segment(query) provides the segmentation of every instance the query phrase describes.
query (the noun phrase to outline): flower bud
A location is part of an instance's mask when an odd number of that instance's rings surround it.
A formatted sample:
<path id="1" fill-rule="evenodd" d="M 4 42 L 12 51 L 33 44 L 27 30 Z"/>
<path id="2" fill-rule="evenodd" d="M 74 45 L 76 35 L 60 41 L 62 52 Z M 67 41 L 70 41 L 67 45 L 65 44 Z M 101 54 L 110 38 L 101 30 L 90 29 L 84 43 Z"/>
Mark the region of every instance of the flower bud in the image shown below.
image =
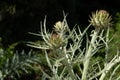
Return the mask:
<path id="1" fill-rule="evenodd" d="M 61 21 L 57 21 L 59 22 L 56 22 L 55 26 L 54 24 L 55 30 L 56 31 L 61 31 L 63 28 L 63 23 Z"/>
<path id="2" fill-rule="evenodd" d="M 56 34 L 52 34 L 49 40 L 49 42 L 52 46 L 52 48 L 57 48 L 61 47 L 61 46 L 63 43 L 63 38 Z"/>
<path id="3" fill-rule="evenodd" d="M 67 29 L 67 22 L 63 21 L 64 22 L 59 21 L 55 23 L 54 28 L 54 29 L 57 34 L 62 34 L 62 35 L 66 33 Z"/>
<path id="4" fill-rule="evenodd" d="M 93 27 L 94 26 L 96 28 L 105 28 L 110 26 L 111 25 L 111 21 L 112 19 L 108 12 L 105 10 L 100 10 L 98 11 L 94 12 L 96 13 L 92 13 L 91 17 L 90 15 L 90 20 L 89 21 Z"/>

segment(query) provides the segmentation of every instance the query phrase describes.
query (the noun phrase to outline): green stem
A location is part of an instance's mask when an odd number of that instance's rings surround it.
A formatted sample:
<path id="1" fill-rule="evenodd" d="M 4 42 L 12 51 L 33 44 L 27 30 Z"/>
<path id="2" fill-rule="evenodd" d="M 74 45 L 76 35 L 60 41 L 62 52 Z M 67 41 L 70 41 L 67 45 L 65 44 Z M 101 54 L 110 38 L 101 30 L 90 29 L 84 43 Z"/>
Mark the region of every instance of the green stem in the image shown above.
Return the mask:
<path id="1" fill-rule="evenodd" d="M 105 70 L 100 77 L 100 79 L 98 80 L 104 80 L 104 79 L 109 71 L 111 70 L 111 68 L 119 62 L 120 62 L 120 57 L 116 58 L 113 62 L 107 64 L 105 68 Z"/>
<path id="2" fill-rule="evenodd" d="M 64 55 L 60 54 L 59 56 L 61 57 L 65 57 L 64 62 L 63 60 L 63 64 L 67 67 L 68 72 L 70 75 L 72 79 L 73 80 L 77 80 L 77 79 L 73 70 L 73 67 L 71 62 L 68 58 L 68 55 L 66 53 L 66 48 L 64 48 L 63 51 L 64 51 Z"/>
<path id="3" fill-rule="evenodd" d="M 93 48 L 95 45 L 94 46 L 95 42 L 95 41 L 97 37 L 97 35 L 99 31 L 95 30 L 93 35 L 92 36 L 91 42 L 88 49 L 86 54 L 85 57 L 85 62 L 83 63 L 84 67 L 82 75 L 82 80 L 87 80 L 87 76 L 88 68 L 91 57 Z"/>

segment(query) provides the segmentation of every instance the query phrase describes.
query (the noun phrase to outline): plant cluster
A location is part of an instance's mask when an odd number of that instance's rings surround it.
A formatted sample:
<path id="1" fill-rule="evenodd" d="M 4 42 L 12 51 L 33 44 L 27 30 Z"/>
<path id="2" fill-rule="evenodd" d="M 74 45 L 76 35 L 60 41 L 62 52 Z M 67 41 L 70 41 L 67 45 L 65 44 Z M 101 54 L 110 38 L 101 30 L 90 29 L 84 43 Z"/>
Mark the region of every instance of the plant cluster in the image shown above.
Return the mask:
<path id="1" fill-rule="evenodd" d="M 50 73 L 49 73 L 41 68 L 41 70 L 43 73 L 41 80 L 47 80 L 45 79 L 52 80 L 119 80 L 120 78 L 119 76 L 116 77 L 115 75 L 120 66 L 120 61 L 119 50 L 117 50 L 116 55 L 110 59 L 108 55 L 110 55 L 109 52 L 110 52 L 109 48 L 109 44 L 111 40 L 109 37 L 109 30 L 111 25 L 111 21 L 112 19 L 108 12 L 104 10 L 99 10 L 94 13 L 93 11 L 92 16 L 91 15 L 89 21 L 90 23 L 84 31 L 81 31 L 80 27 L 79 26 L 75 26 L 72 30 L 70 30 L 66 20 L 66 16 L 64 13 L 64 17 L 63 21 L 59 21 L 55 23 L 54 27 L 52 32 L 47 31 L 46 26 L 46 17 L 43 24 L 42 22 L 41 25 L 41 30 L 39 34 L 32 33 L 35 35 L 41 36 L 43 40 L 42 44 L 40 44 L 33 42 L 29 42 L 28 46 L 29 46 L 42 50 L 44 55 L 45 55 L 46 59 L 49 69 Z M 103 48 L 105 49 L 104 56 L 103 55 L 101 59 L 99 56 L 99 52 L 101 48 Z M 95 28 L 96 29 L 92 30 L 90 34 L 88 36 L 87 32 L 91 26 Z M 85 41 L 85 45 L 84 47 L 82 43 Z"/>
<path id="2" fill-rule="evenodd" d="M 28 42 L 27 45 L 31 47 L 36 48 L 38 49 L 38 53 L 37 51 L 30 51 L 29 53 L 25 53 L 23 50 L 21 53 L 16 52 L 18 51 L 13 51 L 13 49 L 16 44 L 11 45 L 8 49 L 4 49 L 1 45 L 0 50 L 0 80 L 16 80 L 20 79 L 23 74 L 31 74 L 33 70 L 34 73 L 35 71 L 36 76 L 33 80 L 119 80 L 120 76 L 116 75 L 119 71 L 120 67 L 120 59 L 119 50 L 116 51 L 115 55 L 109 58 L 110 53 L 110 49 L 109 44 L 113 38 L 109 38 L 110 32 L 111 21 L 112 19 L 108 12 L 104 10 L 99 10 L 97 11 L 92 13 L 89 20 L 90 24 L 86 27 L 86 29 L 82 31 L 78 25 L 75 25 L 72 30 L 69 27 L 66 19 L 67 15 L 64 14 L 64 18 L 63 21 L 59 21 L 55 23 L 54 27 L 52 32 L 46 29 L 46 17 L 43 23 L 41 21 L 41 30 L 38 34 L 36 33 L 29 33 L 38 36 L 43 39 L 42 40 L 35 42 Z M 95 29 L 91 31 L 89 35 L 87 32 L 91 26 Z M 100 53 L 101 49 L 104 49 L 104 53 Z M 102 54 L 103 56 L 100 55 Z"/>
<path id="3" fill-rule="evenodd" d="M 39 63 L 39 59 L 35 54 L 34 56 L 32 51 L 31 51 L 28 53 L 26 53 L 23 51 L 20 53 L 14 51 L 14 47 L 19 43 L 16 43 L 11 45 L 7 48 L 4 48 L 1 43 L 0 50 L 0 80 L 17 80 L 21 78 L 21 76 L 29 74 L 31 74 L 31 73 L 34 69 L 34 65 Z"/>

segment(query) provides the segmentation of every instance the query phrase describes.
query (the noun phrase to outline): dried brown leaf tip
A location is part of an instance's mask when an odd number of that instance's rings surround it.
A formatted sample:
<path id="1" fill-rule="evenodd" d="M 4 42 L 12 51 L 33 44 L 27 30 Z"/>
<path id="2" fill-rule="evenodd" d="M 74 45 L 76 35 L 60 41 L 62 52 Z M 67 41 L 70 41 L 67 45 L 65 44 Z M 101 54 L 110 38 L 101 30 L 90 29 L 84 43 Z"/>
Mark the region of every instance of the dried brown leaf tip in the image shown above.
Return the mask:
<path id="1" fill-rule="evenodd" d="M 98 28 L 102 29 L 100 28 L 105 28 L 110 26 L 111 25 L 111 21 L 112 19 L 108 12 L 105 10 L 98 10 L 100 11 L 97 10 L 96 12 L 92 12 L 92 16 L 91 14 L 89 22 L 91 23 L 91 25 L 98 29 Z"/>

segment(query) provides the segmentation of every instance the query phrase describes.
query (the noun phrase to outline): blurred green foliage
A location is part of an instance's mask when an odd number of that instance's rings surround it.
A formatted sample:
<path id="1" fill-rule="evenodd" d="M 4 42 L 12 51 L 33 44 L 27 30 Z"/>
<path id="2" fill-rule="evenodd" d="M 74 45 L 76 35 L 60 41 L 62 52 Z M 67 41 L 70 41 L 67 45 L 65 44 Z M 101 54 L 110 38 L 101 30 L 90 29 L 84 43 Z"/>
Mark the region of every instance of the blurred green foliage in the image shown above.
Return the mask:
<path id="1" fill-rule="evenodd" d="M 120 45 L 119 47 L 120 43 L 120 34 L 119 36 L 120 32 L 120 13 L 118 12 L 117 12 L 115 17 L 112 19 L 114 19 L 112 29 L 111 27 L 110 37 L 112 37 L 113 38 L 110 43 L 110 48 L 111 46 L 110 51 L 111 49 L 110 53 L 112 54 L 115 54 L 117 49 L 120 50 Z M 112 55 L 111 54 L 111 56 L 112 56 Z"/>
<path id="2" fill-rule="evenodd" d="M 39 75 L 40 73 L 41 75 L 40 70 L 37 69 L 37 66 L 43 58 L 40 59 L 40 55 L 39 57 L 36 53 L 36 56 L 34 53 L 34 56 L 32 51 L 29 51 L 29 53 L 25 53 L 24 51 L 19 52 L 15 50 L 15 46 L 19 44 L 17 43 L 13 43 L 15 44 L 10 45 L 6 48 L 1 45 L 3 44 L 0 44 L 0 80 L 20 80 L 24 79 L 25 80 L 29 77 L 29 80 L 32 80 L 36 78 L 38 74 L 38 73 L 35 73 L 39 71 L 39 73 Z M 33 75 L 32 76 L 32 77 L 29 76 Z M 32 78 L 33 76 L 34 78 Z"/>

